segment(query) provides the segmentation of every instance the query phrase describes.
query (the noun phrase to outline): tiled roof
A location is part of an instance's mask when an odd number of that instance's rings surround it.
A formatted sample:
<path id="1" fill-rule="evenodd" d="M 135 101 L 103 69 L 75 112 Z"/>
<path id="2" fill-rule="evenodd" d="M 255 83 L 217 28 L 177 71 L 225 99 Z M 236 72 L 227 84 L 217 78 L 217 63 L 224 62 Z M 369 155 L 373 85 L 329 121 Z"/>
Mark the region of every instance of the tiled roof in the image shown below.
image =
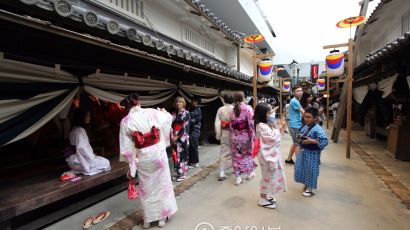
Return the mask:
<path id="1" fill-rule="evenodd" d="M 59 16 L 71 19 L 77 23 L 83 23 L 88 26 L 104 30 L 108 33 L 114 36 L 141 44 L 146 47 L 150 47 L 158 50 L 165 57 L 175 59 L 182 59 L 187 63 L 200 65 L 202 69 L 243 81 L 250 82 L 251 76 L 245 74 L 238 71 L 234 70 L 218 61 L 208 58 L 200 52 L 197 52 L 183 48 L 165 41 L 167 39 L 159 37 L 159 39 L 151 34 L 144 32 L 132 27 L 122 24 L 114 19 L 103 16 L 84 8 L 79 4 L 74 4 L 67 0 L 20 0 L 21 2 L 30 6 L 35 5 L 41 9 L 49 11 L 55 11 Z M 200 5 L 201 0 L 191 0 L 202 9 L 205 10 L 204 5 Z M 226 30 L 230 29 L 225 26 L 225 25 L 218 21 L 219 25 Z"/>
<path id="2" fill-rule="evenodd" d="M 397 51 L 404 46 L 409 44 L 410 42 L 410 30 L 403 35 L 394 41 L 388 44 L 383 47 L 368 54 L 364 60 L 359 64 L 355 67 L 355 72 L 359 72 L 365 68 L 366 67 L 371 65 L 371 64 L 376 62 L 382 59 L 386 56 L 391 54 Z"/>

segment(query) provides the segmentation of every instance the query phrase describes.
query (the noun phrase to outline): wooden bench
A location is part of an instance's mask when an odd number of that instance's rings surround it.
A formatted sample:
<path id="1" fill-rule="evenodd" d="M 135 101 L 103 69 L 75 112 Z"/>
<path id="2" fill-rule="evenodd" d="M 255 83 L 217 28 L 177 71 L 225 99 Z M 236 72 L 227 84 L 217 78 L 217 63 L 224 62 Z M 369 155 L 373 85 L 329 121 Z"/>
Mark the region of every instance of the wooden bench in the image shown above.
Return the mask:
<path id="1" fill-rule="evenodd" d="M 17 217 L 27 215 L 32 212 L 81 193 L 97 187 L 114 180 L 119 179 L 123 179 L 125 183 L 121 183 L 109 192 L 103 192 L 102 197 L 95 199 L 90 199 L 90 201 L 95 203 L 120 191 L 126 188 L 125 177 L 128 167 L 126 163 L 118 161 L 117 156 L 116 159 L 110 159 L 111 165 L 111 170 L 91 176 L 81 176 L 81 180 L 76 182 L 60 182 L 59 178 L 62 172 L 56 172 L 24 179 L 10 183 L 0 187 L 0 229 L 11 229 Z M 64 206 L 57 209 L 59 213 L 54 213 L 45 220 L 38 221 L 39 218 L 33 218 L 37 221 L 37 225 L 30 224 L 31 230 L 53 222 L 61 218 L 77 211 L 91 204 L 86 202 L 80 202 L 67 210 Z M 72 204 L 70 200 L 70 204 L 66 204 L 62 203 L 63 206 Z M 87 194 L 89 198 L 91 194 Z"/>

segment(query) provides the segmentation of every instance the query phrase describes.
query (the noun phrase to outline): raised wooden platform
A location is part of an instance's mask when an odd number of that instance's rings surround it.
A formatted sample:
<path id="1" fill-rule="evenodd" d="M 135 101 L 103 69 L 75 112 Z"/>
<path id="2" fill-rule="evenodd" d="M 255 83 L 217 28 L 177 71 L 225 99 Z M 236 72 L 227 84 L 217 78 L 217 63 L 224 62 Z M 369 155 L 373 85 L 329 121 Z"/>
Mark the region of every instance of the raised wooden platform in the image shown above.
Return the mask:
<path id="1" fill-rule="evenodd" d="M 110 159 L 112 169 L 109 171 L 97 174 L 93 176 L 86 176 L 82 175 L 82 179 L 77 182 L 61 182 L 58 180 L 62 172 L 55 172 L 20 180 L 2 185 L 0 189 L 0 221 L 3 227 L 0 226 L 0 229 L 7 229 L 12 219 L 54 203 L 104 184 L 125 176 L 129 166 L 123 162 L 118 162 L 118 158 L 115 159 Z"/>

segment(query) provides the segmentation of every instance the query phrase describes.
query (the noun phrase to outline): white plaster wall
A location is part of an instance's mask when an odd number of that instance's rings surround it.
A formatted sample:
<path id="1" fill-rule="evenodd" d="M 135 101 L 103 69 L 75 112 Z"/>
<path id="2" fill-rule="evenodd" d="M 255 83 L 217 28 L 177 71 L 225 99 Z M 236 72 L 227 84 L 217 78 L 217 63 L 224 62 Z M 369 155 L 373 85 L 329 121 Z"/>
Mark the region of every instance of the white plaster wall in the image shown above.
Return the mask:
<path id="1" fill-rule="evenodd" d="M 250 76 L 254 75 L 253 74 L 252 57 L 253 56 L 249 54 L 249 52 L 244 49 L 241 49 L 240 56 L 240 72 L 241 72 Z"/>
<path id="2" fill-rule="evenodd" d="M 384 5 L 382 9 L 376 14 L 377 20 L 368 26 L 367 32 L 361 39 L 358 55 L 358 63 L 360 63 L 370 52 L 374 51 L 373 44 L 376 39 L 378 39 L 385 31 L 387 34 L 386 41 L 385 45 L 392 42 L 402 35 L 402 16 L 410 10 L 410 4 L 409 0 L 396 0 L 388 3 Z"/>

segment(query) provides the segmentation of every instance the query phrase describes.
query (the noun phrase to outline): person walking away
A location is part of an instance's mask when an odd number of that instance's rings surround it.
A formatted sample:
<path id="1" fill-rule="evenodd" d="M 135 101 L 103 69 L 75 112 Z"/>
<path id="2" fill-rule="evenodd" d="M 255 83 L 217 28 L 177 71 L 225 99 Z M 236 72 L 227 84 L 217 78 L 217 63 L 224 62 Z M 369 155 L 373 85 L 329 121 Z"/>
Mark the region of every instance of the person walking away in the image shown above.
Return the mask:
<path id="1" fill-rule="evenodd" d="M 230 134 L 230 116 L 233 110 L 233 106 L 232 104 L 234 101 L 232 93 L 229 92 L 224 95 L 224 101 L 225 105 L 219 108 L 216 115 L 215 122 L 215 127 L 216 139 L 220 141 L 220 172 L 218 180 L 221 181 L 227 179 L 225 171 L 228 167 L 228 157 L 231 157 Z"/>
<path id="2" fill-rule="evenodd" d="M 289 132 L 291 136 L 293 144 L 291 146 L 288 157 L 285 161 L 286 164 L 293 165 L 294 163 L 293 158 L 292 160 L 293 155 L 299 151 L 299 147 L 296 141 L 296 132 L 302 125 L 301 115 L 305 112 L 301 105 L 299 101 L 302 97 L 303 91 L 302 87 L 299 85 L 295 85 L 292 90 L 294 95 L 289 104 L 289 122 L 288 126 Z"/>
<path id="3" fill-rule="evenodd" d="M 231 139 L 231 143 L 232 159 L 233 167 L 236 178 L 235 184 L 239 185 L 246 179 L 252 179 L 254 176 L 254 169 L 257 167 L 252 158 L 252 154 L 253 142 L 255 137 L 253 117 L 253 110 L 251 106 L 245 104 L 244 101 L 245 96 L 243 92 L 239 91 L 234 93 L 234 100 L 235 104 L 230 116 L 231 123 L 230 125 Z"/>
<path id="4" fill-rule="evenodd" d="M 281 133 L 281 128 L 277 128 L 277 125 L 275 121 L 275 113 L 271 106 L 265 103 L 261 103 L 256 106 L 255 110 L 254 121 L 256 125 L 256 135 L 260 142 L 260 148 L 258 154 L 259 166 L 260 164 L 262 175 L 260 185 L 260 197 L 257 204 L 262 207 L 274 209 L 277 207 L 276 200 L 272 197 L 268 197 L 268 195 L 272 195 L 281 192 L 285 192 L 287 189 L 283 168 L 283 162 L 280 151 Z"/>
<path id="5" fill-rule="evenodd" d="M 188 171 L 188 167 L 189 141 L 190 117 L 190 113 L 185 109 L 186 105 L 185 99 L 181 97 L 177 97 L 174 102 L 174 106 L 177 112 L 172 113 L 173 120 L 172 122 L 171 141 L 173 145 L 176 156 L 174 160 L 174 166 L 176 173 L 175 179 L 178 183 L 186 179 Z"/>
<path id="6" fill-rule="evenodd" d="M 295 166 L 294 171 L 294 178 L 296 182 L 304 184 L 304 187 L 302 195 L 306 197 L 310 197 L 314 195 L 313 189 L 317 189 L 317 181 L 319 176 L 320 158 L 321 152 L 328 144 L 328 140 L 326 135 L 322 128 L 316 122 L 318 114 L 318 110 L 312 107 L 307 109 L 304 114 L 304 118 L 305 124 L 296 134 L 298 142 L 301 147 L 301 151 L 297 154 Z"/>
<path id="7" fill-rule="evenodd" d="M 199 167 L 199 154 L 198 149 L 200 134 L 201 125 L 202 117 L 202 112 L 198 105 L 201 103 L 201 98 L 197 96 L 196 96 L 191 100 L 192 108 L 191 106 L 190 117 L 190 131 L 189 138 L 190 136 L 189 151 L 189 155 L 188 160 L 189 164 L 188 168 L 194 168 Z"/>
<path id="8" fill-rule="evenodd" d="M 170 136 L 167 131 L 171 125 L 172 117 L 167 111 L 147 108 L 141 108 L 138 94 L 134 93 L 128 97 L 133 106 L 130 110 L 128 115 L 121 120 L 119 139 L 120 145 L 120 157 L 124 158 L 129 164 L 130 171 L 128 176 L 135 177 L 138 173 L 138 191 L 143 213 L 143 228 L 149 228 L 151 222 L 158 221 L 158 226 L 163 227 L 168 219 L 177 211 L 177 206 L 169 169 L 168 158 L 165 150 L 167 141 L 166 136 Z"/>

